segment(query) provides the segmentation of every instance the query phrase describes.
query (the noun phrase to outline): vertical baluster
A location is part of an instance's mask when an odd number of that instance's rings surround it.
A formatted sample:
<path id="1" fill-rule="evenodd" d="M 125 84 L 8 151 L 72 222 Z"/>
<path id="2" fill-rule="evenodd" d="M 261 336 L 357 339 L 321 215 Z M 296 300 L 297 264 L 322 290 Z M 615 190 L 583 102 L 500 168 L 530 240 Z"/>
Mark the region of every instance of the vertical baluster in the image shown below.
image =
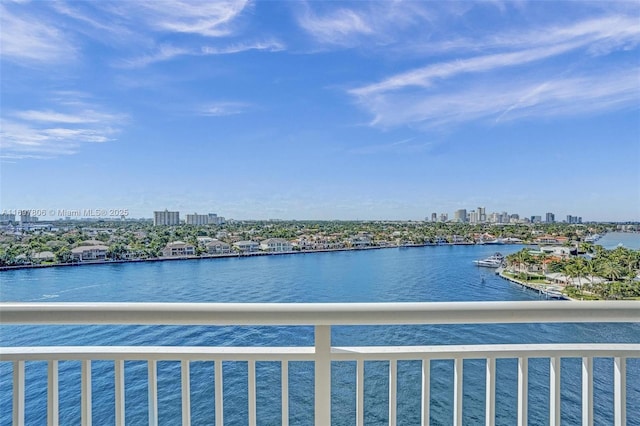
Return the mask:
<path id="1" fill-rule="evenodd" d="M 190 396 L 190 364 L 188 360 L 181 360 L 181 373 L 182 405 L 182 426 L 189 426 L 191 417 Z"/>
<path id="2" fill-rule="evenodd" d="M 249 426 L 256 426 L 256 364 L 255 360 L 249 360 L 248 363 L 248 412 Z"/>
<path id="3" fill-rule="evenodd" d="M 485 412 L 486 420 L 485 422 L 486 426 L 495 426 L 495 388 L 496 380 L 495 376 L 496 364 L 496 359 L 492 357 L 486 359 L 486 405 Z"/>
<path id="4" fill-rule="evenodd" d="M 52 360 L 48 362 L 48 372 L 47 413 L 47 422 L 48 426 L 57 426 L 59 423 L 59 385 L 58 364 L 58 360 Z"/>
<path id="5" fill-rule="evenodd" d="M 157 382 L 157 360 L 148 360 L 148 410 L 149 426 L 157 426 L 158 424 Z"/>
<path id="6" fill-rule="evenodd" d="M 453 418 L 453 424 L 456 426 L 462 426 L 463 382 L 463 358 L 456 358 L 454 362 L 454 395 Z"/>
<path id="7" fill-rule="evenodd" d="M 281 411 L 281 422 L 282 426 L 289 426 L 289 384 L 288 361 L 284 359 L 281 363 L 281 402 L 282 406 Z"/>
<path id="8" fill-rule="evenodd" d="M 25 402 L 25 361 L 13 361 L 13 425 L 23 425 L 25 416 L 24 406 Z"/>
<path id="9" fill-rule="evenodd" d="M 91 380 L 92 382 L 91 373 L 91 360 L 83 360 L 81 370 L 81 421 L 83 426 L 91 426 L 92 422 L 92 391 Z"/>
<path id="10" fill-rule="evenodd" d="M 396 413 L 397 407 L 397 402 L 396 398 L 397 392 L 397 360 L 390 360 L 389 363 L 389 426 L 395 426 L 397 419 Z"/>
<path id="11" fill-rule="evenodd" d="M 223 426 L 224 417 L 223 414 L 223 377 L 222 360 L 216 360 L 215 363 L 215 418 L 216 426 Z"/>
<path id="12" fill-rule="evenodd" d="M 561 360 L 558 356 L 550 358 L 550 426 L 560 426 L 561 410 L 560 385 L 560 376 Z"/>
<path id="13" fill-rule="evenodd" d="M 428 426 L 430 423 L 430 369 L 431 363 L 430 359 L 422 359 L 422 391 L 421 414 L 421 422 L 422 426 Z"/>
<path id="14" fill-rule="evenodd" d="M 527 426 L 528 420 L 528 358 L 524 357 L 520 357 L 518 360 L 518 403 L 517 414 L 518 418 L 517 422 L 518 426 Z"/>
<path id="15" fill-rule="evenodd" d="M 331 327 L 323 325 L 321 326 L 315 326 L 315 402 L 315 425 L 331 425 Z"/>
<path id="16" fill-rule="evenodd" d="M 615 357 L 614 360 L 614 424 L 617 426 L 624 426 L 627 424 L 626 417 L 626 358 L 620 357 Z"/>
<path id="17" fill-rule="evenodd" d="M 589 357 L 583 357 L 582 360 L 582 426 L 593 426 L 594 419 L 593 418 L 593 358 Z"/>
<path id="18" fill-rule="evenodd" d="M 357 360 L 356 371 L 356 422 L 357 426 L 364 426 L 364 360 Z"/>
<path id="19" fill-rule="evenodd" d="M 115 421 L 117 426 L 125 426 L 125 402 L 124 379 L 124 360 L 114 360 L 115 400 Z"/>

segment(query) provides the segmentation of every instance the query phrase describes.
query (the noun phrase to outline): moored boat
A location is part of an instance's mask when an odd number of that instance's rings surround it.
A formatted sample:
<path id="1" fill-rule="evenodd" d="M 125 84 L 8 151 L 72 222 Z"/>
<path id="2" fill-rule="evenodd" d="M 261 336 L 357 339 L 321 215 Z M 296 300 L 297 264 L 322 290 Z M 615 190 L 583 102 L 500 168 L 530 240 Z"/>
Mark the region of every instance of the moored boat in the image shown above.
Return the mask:
<path id="1" fill-rule="evenodd" d="M 504 261 L 504 257 L 500 252 L 499 254 L 498 252 L 487 258 L 480 260 L 475 260 L 474 263 L 478 266 L 496 268 L 500 267 L 503 263 Z"/>

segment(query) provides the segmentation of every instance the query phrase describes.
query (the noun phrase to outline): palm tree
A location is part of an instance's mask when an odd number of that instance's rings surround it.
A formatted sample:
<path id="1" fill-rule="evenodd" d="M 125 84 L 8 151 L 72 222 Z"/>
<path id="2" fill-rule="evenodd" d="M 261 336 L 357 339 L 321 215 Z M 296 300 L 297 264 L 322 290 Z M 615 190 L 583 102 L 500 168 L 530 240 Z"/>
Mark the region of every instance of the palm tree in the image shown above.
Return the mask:
<path id="1" fill-rule="evenodd" d="M 582 257 L 578 257 L 573 259 L 567 265 L 565 269 L 565 273 L 568 277 L 573 278 L 578 278 L 578 287 L 582 294 L 582 283 L 581 278 L 585 276 L 587 272 L 586 262 Z"/>

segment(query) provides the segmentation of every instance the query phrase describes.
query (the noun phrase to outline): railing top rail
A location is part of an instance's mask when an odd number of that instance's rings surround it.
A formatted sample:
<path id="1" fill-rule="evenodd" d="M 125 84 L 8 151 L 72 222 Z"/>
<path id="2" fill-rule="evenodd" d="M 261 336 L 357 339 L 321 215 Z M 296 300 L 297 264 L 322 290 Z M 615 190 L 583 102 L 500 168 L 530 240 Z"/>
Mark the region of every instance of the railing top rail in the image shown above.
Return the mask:
<path id="1" fill-rule="evenodd" d="M 579 322 L 640 322 L 640 302 L 630 301 L 561 302 L 557 301 L 520 301 L 516 302 L 430 302 L 408 303 L 103 303 L 82 302 L 44 303 L 0 302 L 0 324 L 139 324 L 178 325 L 366 325 L 389 324 L 465 324 L 488 323 L 556 323 Z"/>

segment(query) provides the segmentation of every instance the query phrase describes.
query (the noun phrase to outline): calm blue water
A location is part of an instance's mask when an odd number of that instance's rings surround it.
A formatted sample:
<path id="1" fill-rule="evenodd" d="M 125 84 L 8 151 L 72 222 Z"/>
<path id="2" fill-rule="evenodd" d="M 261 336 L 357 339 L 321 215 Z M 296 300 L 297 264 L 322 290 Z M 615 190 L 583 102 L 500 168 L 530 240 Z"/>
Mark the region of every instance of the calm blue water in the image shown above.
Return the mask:
<path id="1" fill-rule="evenodd" d="M 620 245 L 626 248 L 640 250 L 640 233 L 632 233 L 612 232 L 604 235 L 602 238 L 595 242 L 595 244 L 603 246 L 606 249 L 614 249 Z"/>
<path id="2" fill-rule="evenodd" d="M 0 273 L 1 301 L 255 302 L 363 302 L 536 300 L 539 296 L 495 276 L 492 270 L 475 267 L 471 261 L 491 255 L 497 250 L 505 254 L 520 250 L 521 246 L 442 246 L 430 247 L 222 259 L 107 265 L 8 271 Z M 4 346 L 37 345 L 312 345 L 314 332 L 309 327 L 55 326 L 0 326 L 0 343 Z M 640 342 L 640 324 L 533 324 L 529 325 L 333 327 L 333 345 L 403 345 L 598 341 L 603 342 Z M 290 367 L 290 422 L 296 425 L 313 425 L 313 364 L 293 362 Z M 388 365 L 380 361 L 365 363 L 366 425 L 381 425 L 387 422 Z M 280 424 L 280 366 L 276 363 L 257 363 L 259 424 L 271 425 Z M 333 366 L 333 424 L 353 424 L 355 420 L 355 363 L 340 363 Z M 246 363 L 224 363 L 225 419 L 228 425 L 246 425 Z M 419 424 L 420 402 L 420 364 L 409 361 L 399 363 L 399 425 Z M 192 411 L 195 425 L 213 424 L 213 363 L 192 363 Z M 435 360 L 432 364 L 432 425 L 451 424 L 453 362 Z M 468 359 L 464 372 L 464 424 L 482 424 L 484 414 L 484 362 Z M 126 362 L 126 403 L 128 424 L 147 424 L 146 363 Z M 113 424 L 113 362 L 93 362 L 93 418 L 95 424 Z M 159 362 L 160 423 L 180 424 L 179 362 Z M 515 424 L 516 398 L 516 360 L 498 360 L 497 399 L 497 425 Z M 70 360 L 60 364 L 61 424 L 79 424 L 80 365 Z M 548 424 L 548 359 L 530 360 L 530 424 Z M 27 363 L 27 424 L 42 425 L 46 419 L 46 364 Z M 562 367 L 563 424 L 580 424 L 580 360 L 564 359 Z M 595 363 L 595 404 L 596 424 L 613 424 L 612 359 L 598 359 Z M 628 361 L 628 394 L 629 424 L 640 425 L 640 361 Z M 11 366 L 0 363 L 0 425 L 9 425 L 11 412 Z"/>

